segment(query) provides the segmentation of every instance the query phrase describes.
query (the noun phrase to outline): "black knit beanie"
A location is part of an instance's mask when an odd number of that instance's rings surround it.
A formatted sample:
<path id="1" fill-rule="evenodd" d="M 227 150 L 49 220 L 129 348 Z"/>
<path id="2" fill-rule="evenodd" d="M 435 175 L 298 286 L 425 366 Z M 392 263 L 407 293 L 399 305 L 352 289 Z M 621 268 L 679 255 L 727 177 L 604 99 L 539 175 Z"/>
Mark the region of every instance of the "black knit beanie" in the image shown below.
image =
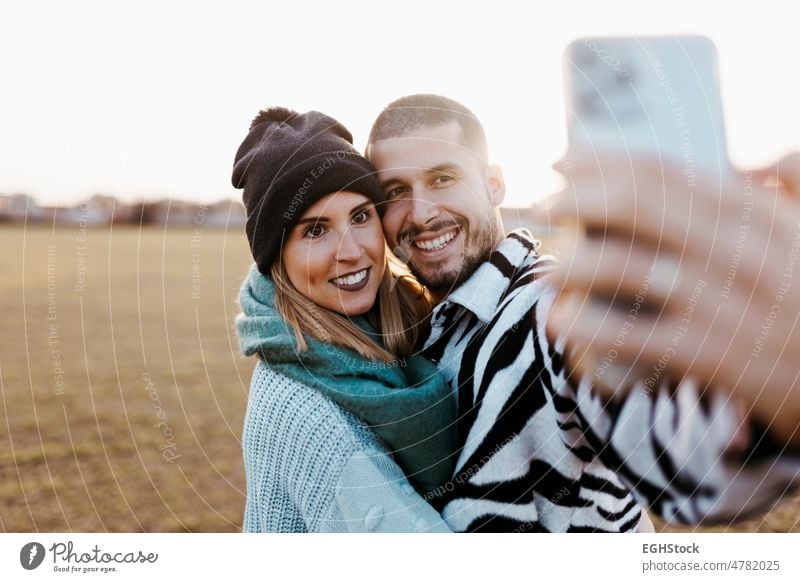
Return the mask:
<path id="1" fill-rule="evenodd" d="M 328 194 L 340 191 L 349 191 L 363 194 L 375 203 L 379 213 L 383 212 L 384 196 L 371 165 L 352 145 L 352 136 L 349 131 L 331 117 L 315 111 L 302 114 L 283 108 L 276 107 L 260 112 L 251 124 L 249 133 L 237 151 L 232 176 L 233 187 L 244 189 L 243 198 L 247 216 L 246 231 L 252 253 L 260 272 L 269 276 L 271 264 L 278 258 L 282 243 L 307 209 Z"/>

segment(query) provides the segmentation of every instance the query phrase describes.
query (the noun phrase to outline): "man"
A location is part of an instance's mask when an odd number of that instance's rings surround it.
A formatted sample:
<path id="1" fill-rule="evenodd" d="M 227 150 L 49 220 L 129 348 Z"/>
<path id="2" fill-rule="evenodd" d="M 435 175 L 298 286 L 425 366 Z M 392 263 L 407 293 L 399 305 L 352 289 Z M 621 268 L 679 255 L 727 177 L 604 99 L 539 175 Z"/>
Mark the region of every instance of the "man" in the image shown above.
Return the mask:
<path id="1" fill-rule="evenodd" d="M 366 152 L 388 197 L 383 226 L 390 244 L 431 292 L 436 302 L 423 352 L 437 364 L 458 397 L 461 448 L 451 484 L 428 495 L 455 531 L 629 531 L 649 528 L 647 518 L 629 491 L 665 518 L 686 522 L 715 519 L 729 520 L 774 498 L 771 487 L 785 485 L 788 478 L 770 473 L 761 465 L 743 468 L 743 462 L 725 463 L 719 459 L 741 441 L 739 417 L 723 398 L 699 398 L 691 385 L 671 394 L 661 389 L 653 398 L 639 390 L 611 409 L 590 391 L 591 383 L 584 379 L 578 387 L 568 381 L 560 344 L 550 345 L 544 327 L 555 293 L 544 276 L 553 267 L 551 259 L 537 254 L 538 243 L 524 229 L 505 234 L 498 211 L 506 189 L 500 168 L 488 162 L 485 134 L 477 118 L 463 105 L 435 95 L 415 95 L 394 101 L 379 115 L 372 130 Z"/>

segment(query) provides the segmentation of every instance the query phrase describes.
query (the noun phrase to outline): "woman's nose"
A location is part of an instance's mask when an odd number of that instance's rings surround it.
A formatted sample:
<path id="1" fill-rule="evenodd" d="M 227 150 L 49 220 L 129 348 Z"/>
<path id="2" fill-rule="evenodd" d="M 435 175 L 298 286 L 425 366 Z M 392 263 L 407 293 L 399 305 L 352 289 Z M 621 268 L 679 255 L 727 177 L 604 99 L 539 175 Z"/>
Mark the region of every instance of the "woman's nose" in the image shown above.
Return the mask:
<path id="1" fill-rule="evenodd" d="M 358 260 L 363 254 L 364 250 L 361 244 L 358 242 L 349 229 L 343 233 L 340 239 L 336 254 L 336 260 L 341 261 L 351 261 Z"/>

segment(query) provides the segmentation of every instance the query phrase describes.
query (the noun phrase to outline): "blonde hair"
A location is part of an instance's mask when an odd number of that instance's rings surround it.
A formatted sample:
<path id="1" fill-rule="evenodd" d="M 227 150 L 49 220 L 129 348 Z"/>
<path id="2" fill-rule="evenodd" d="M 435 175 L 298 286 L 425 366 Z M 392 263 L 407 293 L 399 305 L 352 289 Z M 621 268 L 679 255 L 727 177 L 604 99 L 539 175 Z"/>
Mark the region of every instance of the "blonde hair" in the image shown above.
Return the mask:
<path id="1" fill-rule="evenodd" d="M 271 274 L 276 290 L 275 304 L 278 311 L 295 333 L 299 352 L 307 351 L 308 347 L 304 335 L 313 337 L 325 343 L 353 350 L 365 358 L 388 363 L 414 353 L 420 330 L 431 310 L 430 297 L 424 287 L 406 271 L 402 270 L 399 262 L 391 258 L 387 248 L 384 272 L 380 284 L 375 304 L 366 315 L 369 321 L 378 332 L 378 337 L 371 337 L 354 323 L 350 318 L 318 305 L 297 290 L 289 279 L 280 255 L 271 266 Z"/>

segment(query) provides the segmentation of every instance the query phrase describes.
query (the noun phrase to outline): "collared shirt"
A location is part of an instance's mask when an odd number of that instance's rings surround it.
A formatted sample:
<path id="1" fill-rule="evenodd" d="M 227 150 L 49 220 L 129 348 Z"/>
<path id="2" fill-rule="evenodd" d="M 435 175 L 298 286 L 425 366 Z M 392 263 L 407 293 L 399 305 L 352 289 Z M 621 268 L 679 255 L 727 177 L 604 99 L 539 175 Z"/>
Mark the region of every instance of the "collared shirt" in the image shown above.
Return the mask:
<path id="1" fill-rule="evenodd" d="M 624 400 L 605 403 L 592 391 L 590 378 L 583 378 L 577 387 L 565 377 L 563 342 L 549 343 L 544 326 L 556 294 L 544 276 L 554 265 L 553 258 L 537 254 L 538 243 L 524 228 L 509 233 L 484 265 L 434 309 L 423 353 L 435 362 L 458 398 L 460 451 L 452 481 L 428 495 L 454 531 L 635 531 L 642 517 L 641 502 L 665 519 L 686 523 L 732 519 L 776 499 L 797 482 L 800 463 L 776 454 L 758 462 L 726 461 L 723 454 L 743 426 L 739 413 L 722 393 L 704 394 L 689 380 L 648 391 L 640 381 Z"/>

